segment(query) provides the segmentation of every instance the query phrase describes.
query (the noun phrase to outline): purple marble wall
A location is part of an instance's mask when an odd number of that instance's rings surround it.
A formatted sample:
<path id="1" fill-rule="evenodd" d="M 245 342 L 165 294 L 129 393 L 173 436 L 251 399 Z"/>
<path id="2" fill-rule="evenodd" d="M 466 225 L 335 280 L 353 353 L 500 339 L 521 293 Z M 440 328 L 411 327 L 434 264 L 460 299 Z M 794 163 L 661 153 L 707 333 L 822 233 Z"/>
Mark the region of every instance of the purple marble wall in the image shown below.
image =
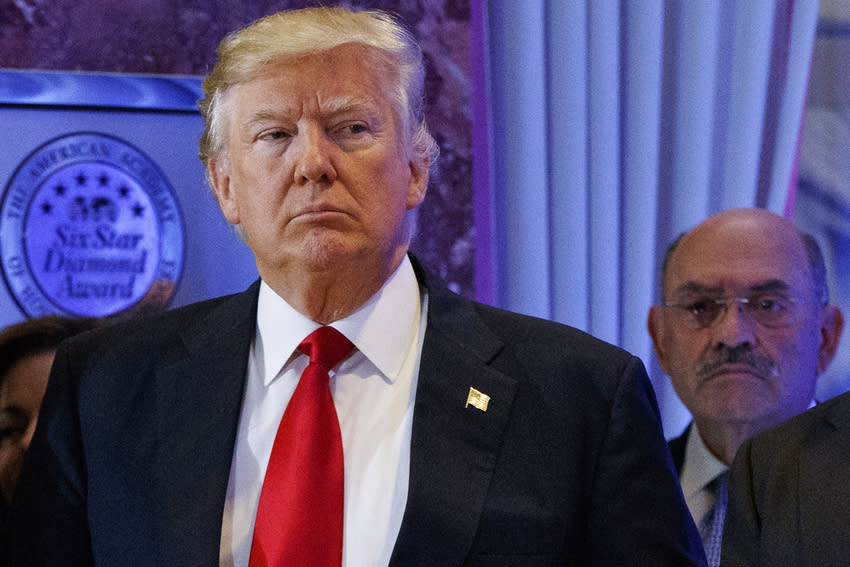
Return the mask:
<path id="1" fill-rule="evenodd" d="M 216 45 L 225 34 L 273 11 L 329 2 L 254 0 L 101 0 L 0 0 L 0 68 L 68 71 L 195 75 L 204 75 L 214 63 Z M 374 0 L 343 3 L 356 8 L 378 8 L 398 13 L 418 37 L 422 45 L 428 70 L 427 113 L 429 124 L 441 147 L 441 156 L 433 172 L 428 195 L 419 212 L 419 231 L 412 248 L 424 263 L 447 280 L 453 289 L 473 298 L 475 292 L 470 77 L 470 10 L 468 0 Z"/>

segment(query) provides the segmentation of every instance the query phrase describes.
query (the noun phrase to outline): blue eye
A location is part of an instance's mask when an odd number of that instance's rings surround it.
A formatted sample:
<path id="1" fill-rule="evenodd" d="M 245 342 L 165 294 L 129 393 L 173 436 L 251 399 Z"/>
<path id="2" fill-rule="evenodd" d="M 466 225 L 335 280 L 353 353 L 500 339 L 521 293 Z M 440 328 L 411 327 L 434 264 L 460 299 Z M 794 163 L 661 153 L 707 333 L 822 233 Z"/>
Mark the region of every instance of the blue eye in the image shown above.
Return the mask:
<path id="1" fill-rule="evenodd" d="M 350 133 L 356 134 L 364 132 L 367 130 L 366 126 L 362 124 L 354 124 L 347 127 Z"/>

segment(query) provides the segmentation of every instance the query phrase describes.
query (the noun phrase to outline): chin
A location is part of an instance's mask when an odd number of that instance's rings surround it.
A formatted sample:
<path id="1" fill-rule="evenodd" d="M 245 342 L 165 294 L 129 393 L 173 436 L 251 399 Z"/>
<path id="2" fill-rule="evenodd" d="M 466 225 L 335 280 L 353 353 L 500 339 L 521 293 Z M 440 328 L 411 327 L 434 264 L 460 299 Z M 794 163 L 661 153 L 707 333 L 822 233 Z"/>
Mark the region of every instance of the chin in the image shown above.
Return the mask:
<path id="1" fill-rule="evenodd" d="M 348 240 L 337 235 L 318 235 L 312 234 L 302 244 L 300 258 L 305 265 L 317 270 L 331 269 L 338 268 L 343 263 L 362 258 L 359 248 L 352 246 Z"/>
<path id="2" fill-rule="evenodd" d="M 717 407 L 713 413 L 716 419 L 720 421 L 748 423 L 757 422 L 771 421 L 770 417 L 775 413 L 775 407 L 766 405 L 764 397 L 756 399 L 740 399 L 726 402 L 722 407 Z"/>

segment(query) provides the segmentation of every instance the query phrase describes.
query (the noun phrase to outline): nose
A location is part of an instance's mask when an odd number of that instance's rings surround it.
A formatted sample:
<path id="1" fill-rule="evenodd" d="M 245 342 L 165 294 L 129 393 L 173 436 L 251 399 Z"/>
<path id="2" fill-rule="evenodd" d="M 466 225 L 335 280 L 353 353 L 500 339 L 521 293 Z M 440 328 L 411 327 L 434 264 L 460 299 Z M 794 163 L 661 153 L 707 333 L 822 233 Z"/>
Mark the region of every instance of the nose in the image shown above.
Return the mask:
<path id="1" fill-rule="evenodd" d="M 725 308 L 712 328 L 714 336 L 714 341 L 716 346 L 736 347 L 747 344 L 752 345 L 755 340 L 755 334 L 754 330 L 756 324 L 752 317 L 747 314 L 742 304 L 738 302 L 731 302 L 726 304 Z"/>
<path id="2" fill-rule="evenodd" d="M 322 183 L 329 184 L 336 180 L 337 176 L 332 157 L 334 149 L 333 143 L 328 137 L 322 128 L 317 125 L 311 125 L 301 129 L 297 135 L 291 148 L 295 155 L 294 182 L 299 185 L 311 183 Z"/>

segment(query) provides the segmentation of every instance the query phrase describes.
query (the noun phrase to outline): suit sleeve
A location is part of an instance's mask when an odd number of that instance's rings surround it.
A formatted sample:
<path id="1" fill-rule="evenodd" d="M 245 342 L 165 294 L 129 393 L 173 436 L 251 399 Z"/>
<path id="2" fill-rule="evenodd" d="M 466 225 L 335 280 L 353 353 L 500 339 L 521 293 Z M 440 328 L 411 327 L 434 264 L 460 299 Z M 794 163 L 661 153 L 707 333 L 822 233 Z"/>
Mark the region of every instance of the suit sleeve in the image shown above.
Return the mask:
<path id="1" fill-rule="evenodd" d="M 686 506 L 661 427 L 659 412 L 653 390 L 642 363 L 633 356 L 619 380 L 593 481 L 585 565 L 649 565 L 705 565 L 705 557 L 698 534 Z"/>
<path id="2" fill-rule="evenodd" d="M 60 565 L 69 567 L 93 565 L 86 511 L 86 477 L 78 416 L 69 368 L 67 351 L 61 346 L 56 356 L 34 436 L 24 462 L 10 512 L 7 548 L 9 553 L 9 566 L 25 565 L 35 567 Z"/>
<path id="3" fill-rule="evenodd" d="M 760 524 L 755 504 L 753 478 L 751 466 L 752 440 L 747 440 L 740 447 L 733 463 L 730 476 L 728 505 L 724 525 L 720 567 L 734 567 L 755 566 L 759 564 L 758 549 L 760 534 Z"/>

